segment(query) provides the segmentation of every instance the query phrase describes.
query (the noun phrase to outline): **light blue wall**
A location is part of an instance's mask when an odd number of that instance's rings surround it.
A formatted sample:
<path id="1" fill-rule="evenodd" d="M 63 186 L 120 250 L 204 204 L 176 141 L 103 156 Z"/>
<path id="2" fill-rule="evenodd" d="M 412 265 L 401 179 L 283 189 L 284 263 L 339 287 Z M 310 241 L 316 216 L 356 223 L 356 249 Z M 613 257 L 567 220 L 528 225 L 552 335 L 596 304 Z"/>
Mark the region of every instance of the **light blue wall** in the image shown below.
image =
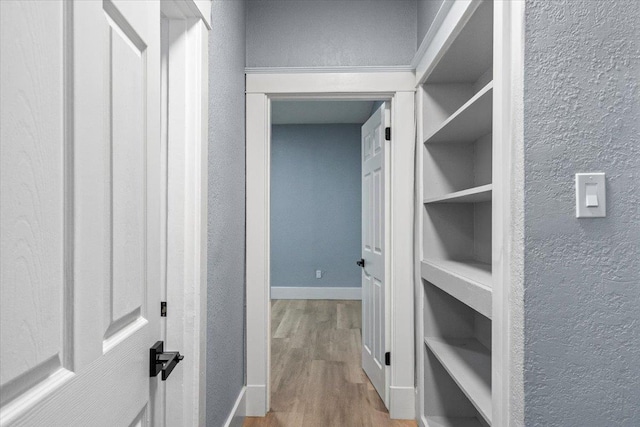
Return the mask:
<path id="1" fill-rule="evenodd" d="M 524 338 L 524 366 L 525 426 L 640 426 L 640 90 L 640 1 L 561 0 L 550 1 L 526 0 L 524 108 L 525 211 L 524 292 L 525 321 Z M 605 172 L 607 176 L 607 218 L 575 219 L 574 174 L 580 172 Z"/>
<path id="2" fill-rule="evenodd" d="M 206 397 L 207 427 L 220 427 L 224 425 L 245 382 L 244 344 L 245 340 L 244 308 L 245 208 L 245 98 L 244 94 L 245 30 L 245 1 L 214 0 L 212 4 L 212 29 L 209 36 L 209 127 L 208 236 L 208 288 Z"/>
<path id="3" fill-rule="evenodd" d="M 359 66 L 390 65 L 408 65 L 416 52 L 416 0 L 248 0 L 247 5 L 247 67 Z"/>
<path id="4" fill-rule="evenodd" d="M 320 287 L 359 287 L 361 283 L 361 270 L 355 263 L 361 256 L 361 145 L 360 140 L 361 124 L 335 124 L 331 125 L 274 125 L 272 129 L 271 206 L 271 286 Z M 323 270 L 324 274 L 321 279 L 315 279 L 315 269 Z"/>

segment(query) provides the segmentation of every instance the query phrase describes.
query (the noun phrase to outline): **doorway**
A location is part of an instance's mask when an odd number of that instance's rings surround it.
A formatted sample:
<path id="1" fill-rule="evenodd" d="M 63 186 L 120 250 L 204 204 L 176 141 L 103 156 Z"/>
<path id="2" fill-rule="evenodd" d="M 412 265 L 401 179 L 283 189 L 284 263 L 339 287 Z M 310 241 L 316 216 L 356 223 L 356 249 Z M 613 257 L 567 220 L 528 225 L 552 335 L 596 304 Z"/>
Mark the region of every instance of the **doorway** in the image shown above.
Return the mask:
<path id="1" fill-rule="evenodd" d="M 365 101 L 386 100 L 390 102 L 390 121 L 392 129 L 396 129 L 389 155 L 389 192 L 385 205 L 389 210 L 389 279 L 389 333 L 390 365 L 388 369 L 389 387 L 388 404 L 391 418 L 414 419 L 413 298 L 412 246 L 413 236 L 413 158 L 415 137 L 413 75 L 405 72 L 383 73 L 346 73 L 256 74 L 247 76 L 247 371 L 246 408 L 248 416 L 264 416 L 270 407 L 271 341 L 271 249 L 270 245 L 271 191 L 271 119 L 274 103 L 283 100 Z"/>
<path id="2" fill-rule="evenodd" d="M 375 419 L 378 425 L 387 418 L 388 390 L 384 357 L 388 324 L 384 251 L 387 227 L 384 212 L 375 216 L 370 210 L 384 210 L 385 162 L 388 142 L 383 135 L 389 119 L 388 103 L 381 101 L 323 100 L 276 100 L 272 102 L 271 129 L 270 239 L 271 305 L 271 411 L 268 416 L 286 424 L 353 425 L 364 420 Z M 337 409 L 333 411 L 321 410 L 327 405 Z"/>

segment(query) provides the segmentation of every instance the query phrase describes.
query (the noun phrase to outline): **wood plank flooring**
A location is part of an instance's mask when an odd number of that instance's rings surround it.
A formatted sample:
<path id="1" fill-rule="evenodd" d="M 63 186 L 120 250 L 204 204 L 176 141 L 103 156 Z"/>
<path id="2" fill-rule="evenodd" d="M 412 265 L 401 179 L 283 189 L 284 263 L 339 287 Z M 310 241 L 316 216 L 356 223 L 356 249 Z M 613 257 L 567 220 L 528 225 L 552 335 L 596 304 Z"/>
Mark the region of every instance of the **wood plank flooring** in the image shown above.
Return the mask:
<path id="1" fill-rule="evenodd" d="M 263 418 L 251 417 L 246 419 L 243 427 L 387 427 L 400 427 L 417 426 L 414 421 L 391 420 L 384 404 L 361 368 L 361 301 L 297 300 L 277 300 L 272 302 L 272 314 L 271 341 L 272 345 L 271 374 L 271 411 Z"/>

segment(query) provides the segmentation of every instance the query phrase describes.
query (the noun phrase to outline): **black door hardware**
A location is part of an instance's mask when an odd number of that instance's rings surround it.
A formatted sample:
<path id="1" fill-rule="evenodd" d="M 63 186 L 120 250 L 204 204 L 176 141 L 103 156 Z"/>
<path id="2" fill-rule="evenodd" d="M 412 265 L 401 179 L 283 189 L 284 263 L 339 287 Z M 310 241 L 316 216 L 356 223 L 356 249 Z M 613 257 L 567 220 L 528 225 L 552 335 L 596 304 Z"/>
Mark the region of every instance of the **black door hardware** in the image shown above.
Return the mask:
<path id="1" fill-rule="evenodd" d="M 162 371 L 162 380 L 165 381 L 175 367 L 184 357 L 178 352 L 164 352 L 164 345 L 163 341 L 157 341 L 150 349 L 150 376 L 153 377 L 157 376 Z"/>
<path id="2" fill-rule="evenodd" d="M 360 260 L 356 262 L 357 265 L 363 268 L 365 267 L 365 261 L 364 259 L 360 259 Z"/>

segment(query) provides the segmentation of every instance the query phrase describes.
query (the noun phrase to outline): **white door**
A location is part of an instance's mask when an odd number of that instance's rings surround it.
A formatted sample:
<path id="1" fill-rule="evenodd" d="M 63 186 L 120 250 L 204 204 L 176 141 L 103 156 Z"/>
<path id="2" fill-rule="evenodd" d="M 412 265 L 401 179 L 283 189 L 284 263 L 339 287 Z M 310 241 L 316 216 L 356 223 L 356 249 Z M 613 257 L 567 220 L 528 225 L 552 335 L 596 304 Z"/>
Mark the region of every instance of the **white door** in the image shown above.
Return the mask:
<path id="1" fill-rule="evenodd" d="M 385 160 L 388 143 L 385 139 L 385 128 L 389 120 L 388 104 L 384 103 L 362 127 L 362 259 L 360 263 L 362 270 L 362 367 L 388 408 L 387 379 L 387 369 L 385 365 L 386 339 L 387 332 L 386 317 L 387 304 L 386 297 L 386 270 L 385 248 L 387 239 L 385 191 L 386 185 Z"/>
<path id="2" fill-rule="evenodd" d="M 160 338 L 159 317 L 160 259 L 160 144 L 159 83 L 160 4 L 158 0 L 4 1 L 0 1 L 1 29 L 1 183 L 0 424 L 39 426 L 140 426 L 154 424 L 161 407 L 159 377 L 150 378 L 149 349 Z"/>

